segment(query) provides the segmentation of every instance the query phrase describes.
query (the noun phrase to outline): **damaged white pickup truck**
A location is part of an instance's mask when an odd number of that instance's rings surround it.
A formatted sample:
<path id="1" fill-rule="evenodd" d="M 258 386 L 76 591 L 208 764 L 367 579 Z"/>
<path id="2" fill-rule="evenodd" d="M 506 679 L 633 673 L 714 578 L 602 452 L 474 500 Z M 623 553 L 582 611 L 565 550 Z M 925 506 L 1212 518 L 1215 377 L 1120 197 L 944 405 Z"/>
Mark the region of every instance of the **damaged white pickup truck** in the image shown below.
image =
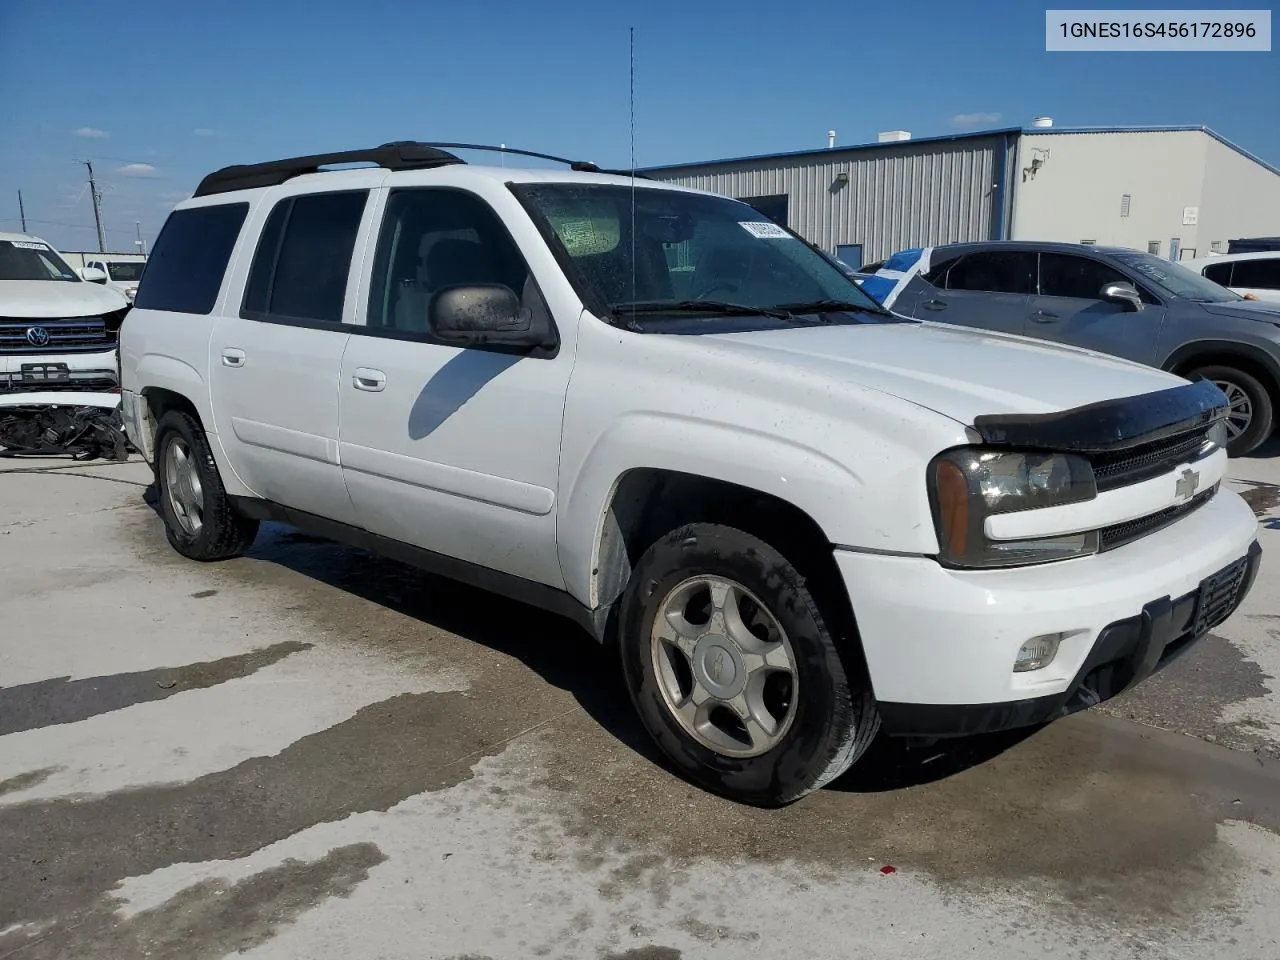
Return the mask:
<path id="1" fill-rule="evenodd" d="M 119 415 L 118 364 L 116 346 L 118 330 L 129 305 L 121 293 L 97 284 L 94 271 L 75 272 L 43 239 L 23 234 L 0 233 L 0 456 L 36 456 L 69 455 L 77 459 L 125 459 L 128 450 Z"/>
<path id="2" fill-rule="evenodd" d="M 154 466 L 169 543 L 185 557 L 210 561 L 248 549 L 263 519 L 284 521 L 566 614 L 619 651 L 628 689 L 644 725 L 679 772 L 739 801 L 770 806 L 790 802 L 848 770 L 877 734 L 939 737 L 1043 723 L 1115 695 L 1169 662 L 1236 610 L 1258 568 L 1257 520 L 1243 499 L 1224 486 L 1226 398 L 1217 387 L 1082 350 L 889 315 L 807 243 L 738 200 L 573 166 L 569 171 L 464 165 L 447 144 L 402 144 L 218 170 L 174 211 L 160 234 L 121 339 L 124 419 L 131 441 Z M 324 170 L 359 161 L 374 168 Z"/>

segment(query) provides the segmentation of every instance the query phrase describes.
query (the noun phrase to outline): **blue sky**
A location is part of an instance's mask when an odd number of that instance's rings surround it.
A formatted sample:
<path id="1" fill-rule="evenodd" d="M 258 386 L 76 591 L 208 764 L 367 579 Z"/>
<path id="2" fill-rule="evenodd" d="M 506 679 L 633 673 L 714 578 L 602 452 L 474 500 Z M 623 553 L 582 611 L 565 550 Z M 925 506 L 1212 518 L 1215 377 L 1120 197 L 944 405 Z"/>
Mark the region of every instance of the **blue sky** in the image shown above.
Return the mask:
<path id="1" fill-rule="evenodd" d="M 611 5 L 503 0 L 476 3 L 260 0 L 214 4 L 0 0 L 0 229 L 17 229 L 17 189 L 23 191 L 30 228 L 64 249 L 91 249 L 96 238 L 81 158 L 92 158 L 101 184 L 109 248 L 131 249 L 137 220 L 150 243 L 173 203 L 189 194 L 202 175 L 220 166 L 412 138 L 500 143 L 623 166 L 629 162 L 628 27 L 637 28 L 636 156 L 641 165 L 820 147 L 833 127 L 840 143 L 868 142 L 880 130 L 902 128 L 920 136 L 1027 123 L 1037 114 L 1051 114 L 1059 126 L 1205 124 L 1271 163 L 1280 165 L 1280 53 L 1045 53 L 1043 5 L 1015 2 L 840 3 L 749 0 Z"/>

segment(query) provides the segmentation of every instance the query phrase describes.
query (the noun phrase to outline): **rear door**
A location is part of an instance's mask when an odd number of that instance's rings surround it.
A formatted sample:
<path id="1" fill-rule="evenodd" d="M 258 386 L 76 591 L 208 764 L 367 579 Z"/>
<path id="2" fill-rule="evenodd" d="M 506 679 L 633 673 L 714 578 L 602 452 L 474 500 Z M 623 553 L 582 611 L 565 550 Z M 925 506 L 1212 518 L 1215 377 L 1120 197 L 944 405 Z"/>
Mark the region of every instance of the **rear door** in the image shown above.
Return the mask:
<path id="1" fill-rule="evenodd" d="M 209 345 L 210 382 L 217 427 L 228 457 L 243 481 L 260 497 L 344 523 L 355 519 L 338 460 L 338 383 L 343 353 L 349 339 L 344 304 L 353 258 L 369 195 L 368 189 L 336 189 L 324 192 L 286 192 L 256 214 L 256 224 L 265 219 L 250 266 L 239 265 L 233 291 L 244 290 L 243 298 L 233 297 L 215 326 Z"/>
<path id="2" fill-rule="evenodd" d="M 1024 333 L 1029 297 L 1035 291 L 1036 253 L 1021 249 L 976 250 L 936 265 L 926 277 L 914 280 L 912 315 L 918 319 L 932 320 L 1015 334 Z"/>
<path id="3" fill-rule="evenodd" d="M 1148 290 L 1129 276 L 1101 260 L 1072 254 L 1044 252 L 1039 255 L 1039 294 L 1029 299 L 1027 335 L 1082 347 L 1149 364 L 1155 363 L 1157 338 L 1165 316 L 1165 308 Z M 1119 282 L 1134 284 L 1142 296 L 1144 309 L 1135 312 L 1128 306 L 1101 300 L 1098 294 L 1104 285 Z"/>

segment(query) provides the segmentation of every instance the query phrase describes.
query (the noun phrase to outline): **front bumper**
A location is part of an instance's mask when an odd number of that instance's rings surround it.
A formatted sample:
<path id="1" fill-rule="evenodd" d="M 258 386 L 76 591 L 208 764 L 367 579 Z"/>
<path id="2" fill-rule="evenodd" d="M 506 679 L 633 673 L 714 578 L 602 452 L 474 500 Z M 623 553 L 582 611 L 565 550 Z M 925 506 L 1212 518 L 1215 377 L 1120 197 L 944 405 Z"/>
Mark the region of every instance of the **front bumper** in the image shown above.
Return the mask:
<path id="1" fill-rule="evenodd" d="M 1208 628 L 1193 621 L 1202 584 L 1244 557 L 1241 580 L 1220 623 L 1236 607 L 1251 585 L 1257 569 L 1257 521 L 1248 505 L 1234 492 L 1222 490 L 1205 505 L 1166 528 L 1104 554 L 1034 567 L 985 571 L 949 571 L 928 557 L 900 557 L 840 550 L 835 553 L 852 603 L 872 683 L 888 733 L 942 737 L 1033 724 L 1116 695 L 1181 653 Z M 1015 674 L 1012 668 L 1019 647 L 1034 636 L 1063 633 L 1056 659 L 1040 670 Z"/>
<path id="2" fill-rule="evenodd" d="M 1166 596 L 1145 604 L 1140 614 L 1105 626 L 1069 687 L 1061 693 L 1001 703 L 948 705 L 929 705 L 881 702 L 879 708 L 885 730 L 892 735 L 930 737 L 967 736 L 1042 724 L 1088 708 L 1116 696 L 1168 665 L 1233 613 L 1253 585 L 1261 558 L 1261 545 L 1255 540 L 1244 557 L 1213 577 L 1206 578 L 1201 587 L 1173 600 Z"/>

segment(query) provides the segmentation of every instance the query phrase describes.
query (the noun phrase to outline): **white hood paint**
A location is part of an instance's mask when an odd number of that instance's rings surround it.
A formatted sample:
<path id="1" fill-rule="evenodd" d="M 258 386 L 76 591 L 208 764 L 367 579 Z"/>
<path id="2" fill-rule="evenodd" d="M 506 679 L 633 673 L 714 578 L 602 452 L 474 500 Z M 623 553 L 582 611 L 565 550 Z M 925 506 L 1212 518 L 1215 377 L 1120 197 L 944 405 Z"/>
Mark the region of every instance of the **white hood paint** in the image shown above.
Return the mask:
<path id="1" fill-rule="evenodd" d="M 1187 381 L 1154 368 L 1086 350 L 1026 338 L 933 323 L 896 323 L 846 326 L 810 327 L 692 337 L 745 361 L 790 365 L 801 378 L 820 377 L 855 383 L 935 411 L 968 426 L 983 414 L 1055 412 L 1107 399 L 1139 395 L 1179 386 Z"/>
<path id="2" fill-rule="evenodd" d="M 0 280 L 0 316 L 36 319 L 52 319 L 96 316 L 126 308 L 128 303 L 123 294 L 102 285 L 81 281 L 33 280 Z"/>

